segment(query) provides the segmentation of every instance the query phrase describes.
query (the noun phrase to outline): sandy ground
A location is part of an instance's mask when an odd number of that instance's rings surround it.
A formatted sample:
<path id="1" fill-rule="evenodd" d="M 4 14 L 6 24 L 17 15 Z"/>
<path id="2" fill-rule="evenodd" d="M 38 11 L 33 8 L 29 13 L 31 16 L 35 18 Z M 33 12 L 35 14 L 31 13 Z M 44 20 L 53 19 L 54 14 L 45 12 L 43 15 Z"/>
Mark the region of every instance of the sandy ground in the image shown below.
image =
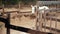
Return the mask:
<path id="1" fill-rule="evenodd" d="M 34 19 L 30 19 L 29 15 L 28 17 L 22 16 L 21 18 L 17 17 L 14 18 L 16 19 L 12 19 L 11 17 L 10 21 L 11 19 L 11 23 L 10 24 L 18 26 L 21 26 L 27 28 L 34 29 L 35 31 L 36 25 L 35 27 L 36 23 L 36 18 Z M 14 30 L 11 29 L 10 32 L 11 30 L 11 34 L 29 34 L 27 33 L 26 33 Z M 6 28 L 5 30 L 4 24 L 1 29 L 0 27 L 0 33 L 2 34 L 6 33 Z M 51 27 L 54 28 L 55 28 L 55 21 L 52 21 L 51 23 Z M 50 27 L 50 20 L 49 20 L 47 21 L 46 22 L 46 26 Z M 29 9 L 26 11 L 31 11 L 31 9 L 25 8 L 23 9 L 19 10 L 24 12 L 26 9 Z M 57 29 L 59 29 L 60 31 L 60 22 L 57 22 Z M 13 16 L 10 17 L 17 16 L 16 13 L 12 13 L 11 15 Z M 46 29 L 47 32 L 50 32 L 50 30 Z M 12 9 L 16 10 L 13 8 L 12 8 Z M 60 19 L 59 17 L 56 18 L 59 18 Z M 6 9 L 5 8 L 5 10 L 6 10 Z M 10 9 L 9 8 L 9 10 L 10 10 Z M 7 11 L 8 11 L 8 10 L 7 9 Z M 59 14 L 60 14 L 60 13 L 59 12 Z M 2 24 L 2 23 L 1 22 L 1 24 Z M 2 33 L 2 31 L 3 31 L 3 32 Z"/>

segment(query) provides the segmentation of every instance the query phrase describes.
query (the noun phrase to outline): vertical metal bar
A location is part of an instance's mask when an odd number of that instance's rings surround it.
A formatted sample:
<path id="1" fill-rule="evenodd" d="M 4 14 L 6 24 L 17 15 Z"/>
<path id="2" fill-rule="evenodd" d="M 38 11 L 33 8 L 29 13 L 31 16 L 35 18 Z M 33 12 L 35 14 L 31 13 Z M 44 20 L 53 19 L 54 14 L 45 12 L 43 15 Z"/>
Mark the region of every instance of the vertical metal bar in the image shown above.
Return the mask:
<path id="1" fill-rule="evenodd" d="M 8 12 L 8 16 L 7 19 L 8 21 L 7 26 L 6 30 L 7 28 L 7 32 L 5 33 L 10 34 L 10 27 L 9 29 L 10 21 L 10 14 Z"/>
<path id="2" fill-rule="evenodd" d="M 7 34 L 10 34 L 10 30 L 11 29 L 7 28 Z"/>
<path id="3" fill-rule="evenodd" d="M 41 32 L 42 30 L 42 28 L 43 24 L 42 26 L 43 22 L 43 12 L 42 14 L 41 10 L 39 10 L 39 28 Z M 42 5 L 41 5 L 39 6 L 44 6 Z M 42 2 L 42 4 L 43 4 L 43 3 Z"/>
<path id="4" fill-rule="evenodd" d="M 57 28 L 57 19 L 56 20 L 55 22 L 55 32 Z M 57 32 L 54 33 L 57 34 Z M 57 17 L 56 17 L 57 18 Z"/>
<path id="5" fill-rule="evenodd" d="M 46 13 L 45 10 L 43 16 L 44 14 L 43 18 L 44 16 L 44 23 L 45 29 L 44 30 L 46 33 Z"/>
<path id="6" fill-rule="evenodd" d="M 36 30 L 38 30 L 38 10 L 36 11 Z M 37 8 L 38 9 L 38 8 Z"/>
<path id="7" fill-rule="evenodd" d="M 38 6 L 36 9 L 36 13 L 35 11 L 36 15 L 36 26 L 35 24 L 37 32 L 38 30 Z"/>
<path id="8" fill-rule="evenodd" d="M 50 15 L 50 33 L 51 31 L 52 21 L 52 17 Z"/>
<path id="9" fill-rule="evenodd" d="M 41 28 L 40 22 L 41 23 L 39 20 L 40 20 L 40 13 L 38 11 L 38 29 L 40 32 Z"/>
<path id="10" fill-rule="evenodd" d="M 51 30 L 52 22 L 52 18 L 50 14 L 50 32 L 52 32 Z M 51 9 L 51 5 L 47 5 L 50 7 Z M 51 1 L 52 0 L 50 0 L 50 1 Z M 51 13 L 51 10 L 50 11 Z"/>
<path id="11" fill-rule="evenodd" d="M 57 28 L 57 20 L 56 18 L 55 25 L 55 32 Z M 56 5 L 56 10 L 57 8 L 57 3 Z M 57 34 L 57 32 L 54 33 Z M 57 13 L 57 10 L 56 11 Z M 57 19 L 57 16 L 56 17 Z"/>
<path id="12" fill-rule="evenodd" d="M 39 11 L 39 28 L 41 32 L 42 30 L 42 22 L 43 22 L 42 18 L 43 14 L 42 15 L 41 11 Z"/>
<path id="13" fill-rule="evenodd" d="M 41 16 L 38 10 L 38 9 L 37 7 L 37 12 L 35 13 L 37 13 L 36 17 L 37 15 L 37 20 L 36 24 L 37 24 L 36 30 L 40 31 L 41 29 L 40 20 L 40 16 Z M 39 7 L 39 6 L 38 5 L 38 7 Z"/>
<path id="14" fill-rule="evenodd" d="M 46 32 L 46 12 L 44 7 L 44 15 L 43 13 L 44 21 L 44 27 L 45 25 L 44 29 L 45 27 L 44 31 Z M 45 5 L 44 4 L 44 6 L 45 6 Z"/>

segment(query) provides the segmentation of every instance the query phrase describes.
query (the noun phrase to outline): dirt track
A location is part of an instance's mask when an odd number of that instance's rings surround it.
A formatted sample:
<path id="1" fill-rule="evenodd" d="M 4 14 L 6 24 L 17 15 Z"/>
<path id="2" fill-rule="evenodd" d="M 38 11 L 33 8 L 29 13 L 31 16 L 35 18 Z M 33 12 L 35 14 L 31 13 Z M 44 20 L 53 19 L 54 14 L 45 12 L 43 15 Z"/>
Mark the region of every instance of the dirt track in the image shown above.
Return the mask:
<path id="1" fill-rule="evenodd" d="M 15 17 L 15 19 L 11 19 L 11 24 L 13 25 L 20 26 L 28 28 L 36 30 L 35 29 L 36 19 L 30 19 L 29 15 L 28 17 L 22 16 L 21 18 Z M 14 30 L 11 29 L 11 34 L 24 34 L 26 33 L 22 32 Z M 50 27 L 50 20 L 46 21 L 47 26 L 46 24 L 46 26 Z M 56 22 L 58 23 L 57 25 L 58 27 L 56 28 L 60 30 L 60 22 Z M 52 21 L 52 27 L 55 28 L 55 21 Z M 15 14 L 16 17 L 16 13 L 10 14 L 13 16 L 11 16 L 12 18 Z M 5 30 L 4 26 L 2 30 L 2 31 L 6 32 L 3 30 Z M 50 32 L 48 29 L 46 30 L 49 32 Z M 25 11 L 23 10 L 22 8 L 23 12 Z M 29 12 L 31 10 L 30 8 Z M 2 34 L 4 34 L 3 32 Z M 27 9 L 28 9 L 28 8 L 27 7 Z M 25 10 L 26 10 L 26 9 L 25 8 Z"/>

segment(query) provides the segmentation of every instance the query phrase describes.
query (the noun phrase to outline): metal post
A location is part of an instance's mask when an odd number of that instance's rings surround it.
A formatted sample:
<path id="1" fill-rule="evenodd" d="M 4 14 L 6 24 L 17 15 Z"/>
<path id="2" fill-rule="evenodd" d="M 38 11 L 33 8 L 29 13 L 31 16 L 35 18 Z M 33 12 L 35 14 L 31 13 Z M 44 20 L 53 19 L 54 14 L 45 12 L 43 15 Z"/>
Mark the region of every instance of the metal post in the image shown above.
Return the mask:
<path id="1" fill-rule="evenodd" d="M 54 19 L 56 20 L 55 23 L 55 32 L 57 28 L 57 19 Z M 57 9 L 57 3 L 56 5 L 56 9 Z M 54 33 L 57 34 L 57 32 Z M 55 17 L 57 18 L 57 16 Z M 58 10 L 56 10 L 56 11 L 57 11 Z"/>
<path id="2" fill-rule="evenodd" d="M 44 19 L 44 23 L 45 29 L 44 30 L 46 33 L 46 12 L 44 10 L 44 16 L 43 14 Z"/>
<path id="3" fill-rule="evenodd" d="M 43 13 L 44 21 L 45 30 L 44 28 L 45 33 L 46 31 L 46 16 L 45 7 L 44 9 L 44 15 Z M 44 4 L 44 6 L 45 6 L 45 5 Z"/>
<path id="4" fill-rule="evenodd" d="M 52 17 L 50 15 L 50 33 L 51 31 L 52 21 Z"/>
<path id="5" fill-rule="evenodd" d="M 38 11 L 36 11 L 36 30 L 38 30 Z"/>
<path id="6" fill-rule="evenodd" d="M 6 30 L 7 28 L 7 32 L 5 33 L 10 34 L 10 27 L 9 29 L 10 21 L 10 14 L 8 12 L 8 18 L 7 16 L 8 23 L 6 24 L 7 26 Z"/>
<path id="7" fill-rule="evenodd" d="M 39 13 L 39 30 L 42 31 L 42 24 L 43 20 L 42 19 L 43 15 L 40 11 Z"/>

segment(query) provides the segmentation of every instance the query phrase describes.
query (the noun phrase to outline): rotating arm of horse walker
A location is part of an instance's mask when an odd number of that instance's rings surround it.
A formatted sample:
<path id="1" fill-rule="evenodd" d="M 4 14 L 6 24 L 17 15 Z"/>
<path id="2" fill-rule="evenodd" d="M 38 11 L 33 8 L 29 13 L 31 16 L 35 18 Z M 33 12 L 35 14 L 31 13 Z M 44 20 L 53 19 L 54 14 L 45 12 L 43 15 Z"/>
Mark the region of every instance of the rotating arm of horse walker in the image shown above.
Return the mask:
<path id="1" fill-rule="evenodd" d="M 32 34 L 54 34 L 52 33 L 44 32 L 33 30 L 28 28 L 20 27 L 22 26 L 18 27 L 20 26 L 15 26 L 10 24 L 9 28 L 12 29 L 24 32 Z"/>

